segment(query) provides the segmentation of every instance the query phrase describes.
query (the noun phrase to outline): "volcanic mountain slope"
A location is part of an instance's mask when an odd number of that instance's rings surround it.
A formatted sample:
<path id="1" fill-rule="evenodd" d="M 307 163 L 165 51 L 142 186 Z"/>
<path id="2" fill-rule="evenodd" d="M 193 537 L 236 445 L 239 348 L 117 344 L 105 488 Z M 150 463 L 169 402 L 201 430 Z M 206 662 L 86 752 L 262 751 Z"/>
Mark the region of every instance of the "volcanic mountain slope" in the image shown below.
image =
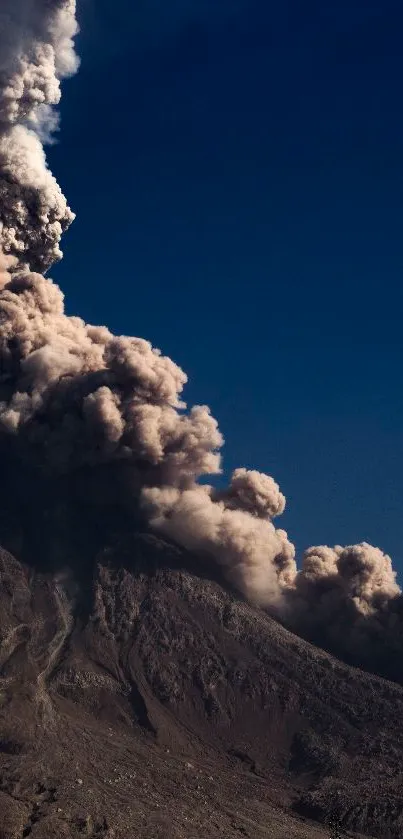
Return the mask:
<path id="1" fill-rule="evenodd" d="M 1 839 L 82 837 L 195 839 L 249 837 L 312 839 L 356 835 L 394 837 L 403 836 L 402 758 L 403 754 L 403 688 L 345 665 L 288 632 L 266 614 L 246 604 L 220 584 L 196 573 L 201 561 L 145 532 L 127 536 L 118 546 L 100 552 L 92 574 L 78 587 L 69 574 L 51 574 L 28 567 L 3 550 L 0 562 L 0 735 L 0 833 Z"/>

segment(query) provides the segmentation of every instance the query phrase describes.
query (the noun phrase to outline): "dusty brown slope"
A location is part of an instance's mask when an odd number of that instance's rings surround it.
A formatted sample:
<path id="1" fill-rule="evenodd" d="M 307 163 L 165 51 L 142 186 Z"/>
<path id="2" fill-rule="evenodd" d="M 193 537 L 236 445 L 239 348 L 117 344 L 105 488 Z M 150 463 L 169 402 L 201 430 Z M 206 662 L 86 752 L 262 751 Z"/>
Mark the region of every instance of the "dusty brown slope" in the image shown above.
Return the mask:
<path id="1" fill-rule="evenodd" d="M 344 829 L 385 838 L 403 836 L 403 806 L 401 761 L 403 753 L 403 690 L 398 686 L 347 667 L 283 629 L 279 624 L 241 601 L 217 583 L 188 571 L 189 556 L 146 533 L 128 538 L 125 544 L 100 555 L 92 578 L 78 588 L 70 578 L 43 574 L 24 566 L 4 551 L 1 556 L 0 597 L 0 733 L 0 837 L 56 837 L 103 836 L 130 839 L 136 837 L 274 837 L 325 837 L 349 834 L 325 827 L 331 820 L 342 822 Z"/>

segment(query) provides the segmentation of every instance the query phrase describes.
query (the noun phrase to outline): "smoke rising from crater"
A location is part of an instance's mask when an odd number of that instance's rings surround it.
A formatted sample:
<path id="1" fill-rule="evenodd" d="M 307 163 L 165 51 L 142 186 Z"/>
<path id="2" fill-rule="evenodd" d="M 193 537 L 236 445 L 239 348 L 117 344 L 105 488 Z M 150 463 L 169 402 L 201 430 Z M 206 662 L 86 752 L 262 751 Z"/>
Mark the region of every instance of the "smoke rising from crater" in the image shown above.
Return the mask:
<path id="1" fill-rule="evenodd" d="M 60 100 L 60 80 L 75 71 L 77 63 L 72 40 L 76 30 L 74 0 L 40 0 L 36 3 L 8 0 L 2 13 L 0 81 L 0 209 L 2 249 L 0 260 L 0 432 L 19 453 L 20 462 L 28 461 L 50 481 L 96 467 L 97 484 L 110 481 L 110 464 L 126 476 L 115 492 L 115 504 L 126 504 L 128 495 L 146 516 L 151 528 L 199 555 L 213 558 L 229 581 L 250 600 L 276 613 L 293 629 L 338 652 L 364 662 L 375 644 L 380 653 L 396 645 L 396 629 L 402 625 L 402 598 L 389 557 L 366 543 L 344 548 L 314 547 L 305 551 L 301 571 L 297 571 L 294 548 L 285 531 L 275 527 L 273 520 L 285 510 L 285 497 L 272 477 L 243 468 L 235 469 L 228 487 L 219 490 L 199 479 L 220 473 L 223 438 L 207 406 L 196 406 L 188 410 L 181 394 L 188 378 L 181 369 L 144 339 L 113 335 L 106 327 L 93 326 L 64 313 L 63 294 L 56 284 L 29 268 L 46 269 L 60 256 L 59 238 L 73 217 L 53 177 L 47 168 L 41 140 L 53 125 L 52 108 Z"/>
<path id="2" fill-rule="evenodd" d="M 61 236 L 74 217 L 55 179 L 47 167 L 42 141 L 48 139 L 57 125 L 57 116 L 53 109 L 60 101 L 60 80 L 74 73 L 79 65 L 74 51 L 73 38 L 77 31 L 74 0 L 3 0 L 0 12 L 0 220 L 2 224 L 2 246 L 5 253 L 15 255 L 21 264 L 43 272 L 62 256 L 59 246 Z"/>

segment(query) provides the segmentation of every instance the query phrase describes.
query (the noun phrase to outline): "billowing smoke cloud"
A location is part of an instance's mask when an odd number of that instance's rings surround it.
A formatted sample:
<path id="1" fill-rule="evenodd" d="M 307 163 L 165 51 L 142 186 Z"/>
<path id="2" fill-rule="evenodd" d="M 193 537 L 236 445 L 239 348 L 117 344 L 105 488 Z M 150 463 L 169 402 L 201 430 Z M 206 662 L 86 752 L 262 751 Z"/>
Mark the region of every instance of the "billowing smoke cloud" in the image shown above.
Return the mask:
<path id="1" fill-rule="evenodd" d="M 285 510 L 285 498 L 272 477 L 242 468 L 235 470 L 227 488 L 217 489 L 199 479 L 220 473 L 223 438 L 206 405 L 187 410 L 181 394 L 188 378 L 178 366 L 141 338 L 116 337 L 105 327 L 92 326 L 77 317 L 65 316 L 62 291 L 51 281 L 27 266 L 45 269 L 60 256 L 57 242 L 72 217 L 54 179 L 47 169 L 40 138 L 52 125 L 51 107 L 60 101 L 59 80 L 74 71 L 77 65 L 72 40 L 76 29 L 73 0 L 39 0 L 34 4 L 26 0 L 8 0 L 2 13 L 0 83 L 0 207 L 2 251 L 0 258 L 0 439 L 7 440 L 17 464 L 28 464 L 57 489 L 60 477 L 96 473 L 97 491 L 111 481 L 111 467 L 125 478 L 113 487 L 115 507 L 130 502 L 146 517 L 150 527 L 199 556 L 213 559 L 227 579 L 249 599 L 271 610 L 298 632 L 356 662 L 367 663 L 375 651 L 380 662 L 385 650 L 394 649 L 400 660 L 401 645 L 395 630 L 403 624 L 403 599 L 389 557 L 367 543 L 343 548 L 313 547 L 304 554 L 301 571 L 297 571 L 293 547 L 284 530 L 276 529 L 273 520 Z"/>
<path id="2" fill-rule="evenodd" d="M 352 663 L 363 665 L 391 678 L 403 680 L 402 654 L 403 650 L 403 598 L 390 557 L 377 548 L 364 542 L 357 545 L 330 548 L 325 546 L 311 547 L 304 553 L 301 570 L 297 573 L 294 584 L 289 593 L 285 620 L 295 631 Z"/>
<path id="3" fill-rule="evenodd" d="M 47 167 L 42 141 L 48 139 L 57 124 L 57 117 L 52 109 L 60 101 L 60 80 L 74 73 L 78 64 L 73 45 L 73 38 L 77 30 L 74 0 L 3 0 L 0 12 L 0 220 L 3 224 L 2 245 L 4 251 L 16 256 L 20 262 L 38 270 L 45 270 L 62 255 L 59 246 L 61 235 L 74 218 L 55 179 Z"/>
<path id="4" fill-rule="evenodd" d="M 221 490 L 199 482 L 200 477 L 220 473 L 220 451 L 223 441 L 216 422 L 205 405 L 188 410 L 180 397 L 187 378 L 181 369 L 142 338 L 116 337 L 105 327 L 96 327 L 64 314 L 62 291 L 50 280 L 39 274 L 18 269 L 13 258 L 3 256 L 0 271 L 0 433 L 17 442 L 22 456 L 50 479 L 96 466 L 97 482 L 102 484 L 102 467 L 106 467 L 104 482 L 110 481 L 110 464 L 126 475 L 117 502 L 127 504 L 127 493 L 146 516 L 151 528 L 202 557 L 213 558 L 229 581 L 251 600 L 272 611 L 298 632 L 352 660 L 364 662 L 372 644 L 381 652 L 393 643 L 393 629 L 401 623 L 401 597 L 389 556 L 366 544 L 343 548 L 312 547 L 305 553 L 301 571 L 297 572 L 293 547 L 283 530 L 274 528 L 273 519 L 284 511 L 285 499 L 272 477 L 241 468 L 234 471 L 229 486 Z"/>
<path id="5" fill-rule="evenodd" d="M 114 337 L 105 327 L 93 327 L 76 318 L 64 315 L 62 292 L 51 281 L 36 273 L 17 272 L 11 275 L 0 294 L 0 430 L 18 437 L 28 455 L 50 475 L 86 466 L 125 461 L 141 479 L 144 488 L 139 499 L 150 518 L 152 525 L 182 544 L 213 556 L 243 592 L 262 603 L 276 603 L 281 595 L 281 587 L 292 581 L 295 574 L 294 551 L 284 531 L 274 529 L 271 519 L 284 510 L 285 500 L 274 481 L 267 476 L 241 469 L 235 471 L 229 489 L 218 492 L 211 487 L 197 484 L 200 476 L 217 474 L 220 470 L 220 449 L 223 439 L 207 406 L 197 406 L 187 412 L 180 396 L 187 378 L 180 368 L 141 338 Z"/>
<path id="6" fill-rule="evenodd" d="M 309 548 L 304 554 L 302 569 L 296 579 L 296 592 L 301 598 L 303 607 L 307 602 L 310 606 L 309 620 L 322 622 L 325 613 L 330 620 L 335 613 L 342 611 L 346 602 L 354 604 L 357 614 L 365 617 L 372 616 L 390 600 L 400 592 L 390 557 L 384 554 L 378 549 L 364 542 L 360 544 L 343 548 L 337 545 L 334 549 L 322 546 Z"/>
<path id="7" fill-rule="evenodd" d="M 36 273 L 14 271 L 8 275 L 3 264 L 3 288 L 0 294 L 0 431 L 20 440 L 25 455 L 49 475 L 58 475 L 85 467 L 124 463 L 126 472 L 133 475 L 133 481 L 125 484 L 125 492 L 132 493 L 147 516 L 151 527 L 188 549 L 213 558 L 230 581 L 248 598 L 281 614 L 292 626 L 313 638 L 325 626 L 329 645 L 349 635 L 358 643 L 374 615 L 385 615 L 390 603 L 400 594 L 390 559 L 377 549 L 364 544 L 346 548 L 311 548 L 305 553 L 301 571 L 297 573 L 293 547 L 283 530 L 274 528 L 273 519 L 283 512 L 286 500 L 272 477 L 241 468 L 234 471 L 229 486 L 219 490 L 199 482 L 199 478 L 220 473 L 220 449 L 224 441 L 207 406 L 197 406 L 188 411 L 180 396 L 187 378 L 181 369 L 142 338 L 116 337 L 105 327 L 96 327 L 64 314 L 62 291 L 51 281 Z"/>
<path id="8" fill-rule="evenodd" d="M 194 476 L 220 471 L 217 450 L 223 440 L 207 407 L 196 407 L 188 414 L 183 413 L 180 396 L 186 377 L 179 367 L 141 338 L 117 338 L 106 328 L 87 325 L 79 318 L 65 316 L 63 309 L 63 295 L 57 286 L 38 273 L 14 273 L 0 294 L 0 348 L 1 382 L 0 422 L 3 430 L 20 435 L 31 447 L 32 455 L 50 473 L 90 464 L 130 458 L 172 485 L 187 486 Z"/>
<path id="9" fill-rule="evenodd" d="M 283 593 L 293 581 L 296 570 L 293 545 L 289 542 L 285 530 L 276 530 L 266 509 L 266 517 L 260 517 L 262 497 L 258 498 L 254 512 L 243 509 L 244 500 L 240 493 L 240 508 L 236 502 L 236 492 L 243 478 L 248 496 L 248 507 L 252 507 L 251 490 L 254 484 L 246 470 L 235 470 L 229 493 L 230 502 L 228 506 L 224 495 L 220 500 L 212 487 L 195 485 L 189 489 L 181 490 L 171 487 L 143 489 L 143 498 L 151 525 L 189 549 L 207 554 L 213 557 L 223 569 L 226 576 L 244 595 L 253 601 L 277 611 L 283 611 Z M 275 483 L 261 474 L 261 482 Z M 272 497 L 267 499 L 269 507 L 274 501 Z"/>

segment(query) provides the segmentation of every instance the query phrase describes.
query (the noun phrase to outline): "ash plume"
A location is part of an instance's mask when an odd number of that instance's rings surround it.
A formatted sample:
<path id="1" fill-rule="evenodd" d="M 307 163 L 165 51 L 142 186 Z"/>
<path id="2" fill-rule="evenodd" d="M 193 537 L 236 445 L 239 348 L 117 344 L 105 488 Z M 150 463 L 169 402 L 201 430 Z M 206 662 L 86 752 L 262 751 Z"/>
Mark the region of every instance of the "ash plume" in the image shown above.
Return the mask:
<path id="1" fill-rule="evenodd" d="M 62 255 L 59 246 L 61 236 L 74 217 L 55 179 L 47 167 L 43 144 L 57 126 L 57 116 L 53 110 L 60 100 L 60 80 L 74 73 L 79 65 L 73 46 L 73 38 L 77 31 L 74 0 L 3 0 L 0 12 L 0 220 L 2 224 L 2 246 L 4 253 L 16 256 L 20 264 L 36 270 L 46 270 Z"/>
<path id="2" fill-rule="evenodd" d="M 60 99 L 59 81 L 77 68 L 72 39 L 76 31 L 74 0 L 7 1 L 2 12 L 0 82 L 0 211 L 2 251 L 0 255 L 0 442 L 5 445 L 19 491 L 12 539 L 18 550 L 21 509 L 35 521 L 33 530 L 38 532 L 37 507 L 30 496 L 44 486 L 45 514 L 72 478 L 81 486 L 81 498 L 88 492 L 94 505 L 113 501 L 114 508 L 146 517 L 149 528 L 199 556 L 214 561 L 224 576 L 247 598 L 272 612 L 294 630 L 352 661 L 369 665 L 376 657 L 378 669 L 385 673 L 385 660 L 393 651 L 393 662 L 400 661 L 403 599 L 390 558 L 366 543 L 343 548 L 315 547 L 306 550 L 300 572 L 296 568 L 294 547 L 284 530 L 276 528 L 272 521 L 284 511 L 286 500 L 272 477 L 242 467 L 235 470 L 226 489 L 199 482 L 220 473 L 223 438 L 208 406 L 196 406 L 188 410 L 181 397 L 187 378 L 181 368 L 142 338 L 113 335 L 106 327 L 89 325 L 80 318 L 65 315 L 62 290 L 34 269 L 46 270 L 60 255 L 58 239 L 72 217 L 54 178 L 47 169 L 41 140 L 53 125 L 52 108 Z M 76 550 L 68 517 L 56 510 L 52 559 L 62 550 L 64 566 Z M 88 538 L 96 542 L 103 515 L 99 512 Z M 72 496 L 65 492 L 61 506 L 72 507 Z"/>
<path id="3" fill-rule="evenodd" d="M 200 477 L 217 475 L 221 469 L 220 450 L 224 440 L 207 406 L 195 406 L 188 412 L 181 396 L 187 377 L 180 368 L 142 338 L 116 337 L 105 327 L 96 327 L 64 314 L 63 295 L 60 288 L 40 274 L 15 270 L 5 276 L 3 265 L 3 287 L 0 293 L 0 431 L 17 439 L 25 456 L 48 476 L 58 476 L 92 466 L 97 468 L 114 464 L 125 471 L 125 480 L 120 491 L 122 504 L 127 504 L 126 494 L 142 509 L 152 528 L 190 550 L 213 558 L 226 576 L 247 598 L 281 615 L 298 630 L 312 637 L 324 624 L 330 644 L 340 638 L 361 639 L 375 616 L 382 615 L 384 620 L 390 605 L 400 594 L 390 560 L 381 551 L 366 544 L 344 548 L 310 548 L 304 555 L 301 571 L 297 572 L 294 549 L 284 530 L 275 528 L 272 520 L 285 510 L 285 497 L 272 477 L 242 468 L 235 470 L 227 488 L 219 489 L 199 483 Z"/>
<path id="4" fill-rule="evenodd" d="M 301 570 L 296 575 L 293 588 L 289 593 L 287 617 L 286 622 L 297 632 L 315 643 L 332 651 L 348 661 L 363 664 L 393 678 L 403 679 L 403 671 L 401 665 L 403 619 L 403 597 L 401 589 L 397 584 L 391 558 L 376 547 L 364 542 L 356 545 L 332 548 L 325 546 L 310 547 L 303 555 Z"/>
<path id="5" fill-rule="evenodd" d="M 207 406 L 195 406 L 188 413 L 180 395 L 187 378 L 182 370 L 142 338 L 114 337 L 107 328 L 90 326 L 78 318 L 65 316 L 63 309 L 63 296 L 59 288 L 41 275 L 27 272 L 14 272 L 0 293 L 0 430 L 19 439 L 25 455 L 50 476 L 89 466 L 125 462 L 141 485 L 138 501 L 149 516 L 151 525 L 182 544 L 212 555 L 244 593 L 260 602 L 276 603 L 281 595 L 281 589 L 295 574 L 294 551 L 284 531 L 274 529 L 271 519 L 284 509 L 285 500 L 272 478 L 242 469 L 235 470 L 229 489 L 218 493 L 211 487 L 198 484 L 199 477 L 220 472 L 220 448 L 224 440 Z"/>
<path id="6" fill-rule="evenodd" d="M 343 604 L 347 602 L 353 603 L 358 615 L 371 616 L 379 610 L 386 603 L 400 592 L 390 558 L 377 548 L 364 542 L 358 545 L 343 547 L 337 546 L 332 549 L 324 546 L 312 547 L 305 551 L 301 572 L 296 579 L 296 590 L 303 603 L 308 602 L 313 609 L 310 619 L 322 613 L 334 614 L 343 608 Z"/>
<path id="7" fill-rule="evenodd" d="M 278 612 L 282 610 L 284 592 L 295 576 L 294 546 L 288 541 L 286 532 L 275 528 L 269 517 L 262 518 L 234 505 L 226 506 L 225 500 L 215 500 L 213 487 L 195 485 L 189 489 L 181 490 L 171 487 L 156 487 L 143 489 L 143 498 L 151 526 L 188 549 L 209 554 L 223 568 L 225 576 L 250 600 Z"/>

